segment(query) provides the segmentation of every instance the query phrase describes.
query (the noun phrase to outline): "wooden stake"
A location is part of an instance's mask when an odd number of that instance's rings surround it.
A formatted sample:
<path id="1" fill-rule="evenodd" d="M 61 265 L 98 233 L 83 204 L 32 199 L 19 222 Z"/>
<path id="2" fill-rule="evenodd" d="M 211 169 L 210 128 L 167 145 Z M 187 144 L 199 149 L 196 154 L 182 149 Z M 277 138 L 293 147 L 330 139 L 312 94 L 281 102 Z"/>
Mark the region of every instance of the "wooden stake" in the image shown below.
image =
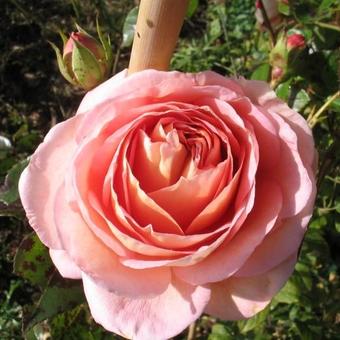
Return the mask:
<path id="1" fill-rule="evenodd" d="M 146 69 L 168 70 L 170 60 L 180 32 L 186 12 L 188 0 L 141 0 L 139 10 L 133 45 L 130 59 L 129 70 L 129 74 Z"/>

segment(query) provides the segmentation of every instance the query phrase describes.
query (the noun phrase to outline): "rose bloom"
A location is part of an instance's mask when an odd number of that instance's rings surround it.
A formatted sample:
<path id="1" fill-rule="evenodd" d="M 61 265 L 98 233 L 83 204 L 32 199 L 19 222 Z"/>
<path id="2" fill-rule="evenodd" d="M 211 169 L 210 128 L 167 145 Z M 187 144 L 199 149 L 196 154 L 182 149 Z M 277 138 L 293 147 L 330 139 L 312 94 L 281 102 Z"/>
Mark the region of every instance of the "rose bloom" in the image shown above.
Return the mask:
<path id="1" fill-rule="evenodd" d="M 81 279 L 93 318 L 108 330 L 133 339 L 164 339 L 177 335 L 204 313 L 226 320 L 237 320 L 250 317 L 263 309 L 284 284 L 293 271 L 298 251 L 311 215 L 315 196 L 314 166 L 315 152 L 311 132 L 303 118 L 278 99 L 265 82 L 226 78 L 212 72 L 191 74 L 146 70 L 127 77 L 127 71 L 123 71 L 87 94 L 83 100 L 75 116 L 53 127 L 32 157 L 20 180 L 20 195 L 30 223 L 44 244 L 49 247 L 52 260 L 64 278 Z"/>

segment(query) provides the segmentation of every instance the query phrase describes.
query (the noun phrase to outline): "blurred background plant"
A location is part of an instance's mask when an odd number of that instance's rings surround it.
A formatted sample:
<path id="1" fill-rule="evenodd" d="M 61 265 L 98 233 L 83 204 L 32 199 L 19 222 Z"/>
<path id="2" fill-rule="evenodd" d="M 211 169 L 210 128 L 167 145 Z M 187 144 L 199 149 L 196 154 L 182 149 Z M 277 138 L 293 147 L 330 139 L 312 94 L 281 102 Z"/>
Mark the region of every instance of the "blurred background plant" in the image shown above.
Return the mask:
<path id="1" fill-rule="evenodd" d="M 228 76 L 241 76 L 270 82 L 278 95 L 307 119 L 313 130 L 319 155 L 318 194 L 315 213 L 304 241 L 294 275 L 266 309 L 252 319 L 238 322 L 224 322 L 205 316 L 176 339 L 207 339 L 211 340 L 238 339 L 340 339 L 340 296 L 339 275 L 340 268 L 339 173 L 340 95 L 339 91 L 340 53 L 340 4 L 338 0 L 310 0 L 278 1 L 269 12 L 268 1 L 242 0 L 191 0 L 177 49 L 171 63 L 171 68 L 191 72 L 210 69 Z M 53 42 L 61 48 L 58 31 L 69 32 L 75 31 L 75 21 L 95 37 L 97 15 L 103 32 L 110 35 L 113 55 L 112 73 L 116 73 L 127 66 L 137 13 L 137 1 L 99 0 L 66 0 L 50 1 L 6 0 L 0 2 L 2 17 L 0 21 L 0 157 L 0 340 L 26 339 L 107 339 L 120 338 L 106 332 L 92 320 L 87 308 L 79 282 L 61 279 L 52 266 L 46 249 L 32 233 L 24 218 L 17 191 L 17 182 L 29 156 L 52 126 L 73 114 L 85 92 L 67 83 L 59 73 L 54 53 L 47 41 Z"/>

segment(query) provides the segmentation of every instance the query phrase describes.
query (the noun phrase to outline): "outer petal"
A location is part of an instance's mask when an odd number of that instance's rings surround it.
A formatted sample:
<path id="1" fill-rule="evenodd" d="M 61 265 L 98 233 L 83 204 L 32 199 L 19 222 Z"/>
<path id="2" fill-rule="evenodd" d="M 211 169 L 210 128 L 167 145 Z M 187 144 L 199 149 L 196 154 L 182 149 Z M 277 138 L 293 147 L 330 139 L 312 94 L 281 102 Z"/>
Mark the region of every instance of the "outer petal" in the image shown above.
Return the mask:
<path id="1" fill-rule="evenodd" d="M 137 102 L 141 105 L 148 104 L 158 98 L 166 97 L 166 102 L 174 101 L 189 103 L 203 96 L 208 96 L 227 100 L 235 98 L 237 94 L 242 93 L 241 86 L 233 80 L 228 79 L 213 72 L 202 72 L 197 74 L 183 73 L 175 71 L 169 72 L 165 72 L 148 69 L 133 74 L 127 77 L 127 70 L 122 71 L 113 77 L 87 93 L 80 105 L 77 113 L 84 113 L 109 100 L 114 100 L 118 101 L 122 98 L 132 104 Z M 138 99 L 143 99 L 142 103 Z"/>
<path id="2" fill-rule="evenodd" d="M 283 286 L 293 271 L 296 260 L 296 252 L 283 262 L 273 269 L 261 275 L 247 278 L 238 278 L 234 277 L 211 285 L 212 292 L 211 299 L 205 311 L 209 314 L 225 320 L 238 320 L 251 317 L 255 314 L 263 310 L 273 297 Z"/>
<path id="3" fill-rule="evenodd" d="M 102 286 L 109 290 L 121 295 L 127 295 L 131 297 L 152 296 L 159 294 L 166 290 L 171 278 L 170 271 L 168 268 L 161 268 L 145 270 L 142 272 L 125 267 L 121 265 L 116 254 L 102 243 L 92 232 L 82 218 L 79 212 L 72 210 L 65 200 L 65 192 L 63 186 L 58 193 L 56 201 L 55 212 L 56 222 L 63 246 L 71 258 L 81 270 L 89 275 L 97 284 Z"/>
<path id="4" fill-rule="evenodd" d="M 315 184 L 313 179 L 313 191 L 308 200 L 307 204 L 300 214 L 284 221 L 272 230 L 255 250 L 251 256 L 242 267 L 235 275 L 238 276 L 243 277 L 259 275 L 278 265 L 282 259 L 287 257 L 298 249 L 303 239 L 307 225 L 312 214 L 316 192 Z M 312 176 L 312 171 L 309 169 L 309 175 Z"/>
<path id="5" fill-rule="evenodd" d="M 111 97 L 114 93 L 115 88 L 119 86 L 122 80 L 127 77 L 127 68 L 114 76 L 108 80 L 96 87 L 85 95 L 77 111 L 77 114 L 86 112 L 96 107 L 97 105 L 102 103 Z"/>
<path id="6" fill-rule="evenodd" d="M 62 248 L 54 221 L 54 204 L 56 193 L 64 179 L 69 162 L 73 155 L 76 145 L 74 137 L 76 128 L 83 116 L 79 115 L 57 125 L 53 127 L 32 156 L 29 164 L 20 177 L 19 186 L 19 191 L 22 203 L 30 224 L 39 236 L 44 244 L 54 249 L 62 249 Z"/>
<path id="7" fill-rule="evenodd" d="M 315 158 L 315 149 L 311 130 L 303 117 L 298 113 L 288 107 L 282 100 L 278 99 L 275 93 L 266 82 L 260 81 L 248 80 L 241 78 L 235 81 L 240 85 L 241 85 L 246 95 L 255 103 L 268 110 L 276 113 L 283 117 L 288 124 L 289 124 L 298 137 L 299 145 L 299 150 L 301 157 L 306 164 L 313 165 Z"/>
<path id="8" fill-rule="evenodd" d="M 284 202 L 283 208 L 281 214 L 282 217 L 288 217 L 299 214 L 306 205 L 313 192 L 313 182 L 314 176 L 309 174 L 307 169 L 308 165 L 302 162 L 301 155 L 298 150 L 298 145 L 299 141 L 296 135 L 289 125 L 278 115 L 271 115 L 278 123 L 280 127 L 279 132 L 281 139 L 281 146 L 280 161 L 277 168 L 274 172 L 273 176 L 281 186 L 283 192 Z"/>
<path id="9" fill-rule="evenodd" d="M 80 279 L 82 278 L 82 274 L 80 269 L 79 268 L 72 260 L 66 252 L 62 250 L 58 250 L 50 249 L 49 252 L 52 260 L 54 264 L 57 268 L 61 275 L 66 278 L 75 279 Z"/>
<path id="10" fill-rule="evenodd" d="M 104 289 L 95 284 L 88 276 L 83 275 L 84 290 L 88 301 L 91 313 L 95 320 L 108 330 L 119 334 L 127 338 L 139 340 L 158 340 L 171 338 L 181 332 L 201 315 L 210 298 L 210 289 L 199 286 L 195 287 L 178 280 L 174 280 L 163 293 L 153 298 L 145 299 L 133 299 L 126 297 L 119 296 Z"/>

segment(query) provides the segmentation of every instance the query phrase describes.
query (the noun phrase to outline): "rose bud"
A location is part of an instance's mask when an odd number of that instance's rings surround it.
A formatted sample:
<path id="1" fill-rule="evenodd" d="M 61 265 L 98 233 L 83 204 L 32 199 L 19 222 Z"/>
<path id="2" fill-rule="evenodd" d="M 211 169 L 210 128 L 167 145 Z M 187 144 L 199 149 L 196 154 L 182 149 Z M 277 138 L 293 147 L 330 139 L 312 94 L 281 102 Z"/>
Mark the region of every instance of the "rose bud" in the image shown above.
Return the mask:
<path id="1" fill-rule="evenodd" d="M 274 66 L 276 67 L 273 67 L 271 74 L 273 80 L 277 80 L 281 78 L 284 74 L 283 70 L 281 69 L 283 68 L 278 67 Z"/>
<path id="2" fill-rule="evenodd" d="M 86 90 L 89 90 L 95 87 L 107 79 L 110 74 L 112 66 L 112 55 L 111 46 L 109 40 L 104 40 L 101 33 L 98 24 L 97 27 L 98 33 L 101 43 L 77 25 L 78 32 L 72 32 L 68 40 L 63 34 L 61 34 L 64 44 L 63 55 L 55 45 L 51 43 L 56 53 L 60 71 L 65 78 L 67 80 L 72 84 L 81 87 Z"/>
<path id="3" fill-rule="evenodd" d="M 271 52 L 269 57 L 270 63 L 273 68 L 272 73 L 272 80 L 275 84 L 288 76 L 297 66 L 296 64 L 297 58 L 303 50 L 305 46 L 305 38 L 303 34 L 299 33 L 293 33 L 288 35 L 282 34 L 279 36 L 275 45 Z"/>
<path id="4" fill-rule="evenodd" d="M 294 49 L 303 49 L 305 46 L 305 36 L 299 33 L 294 33 L 290 35 L 288 35 L 287 40 L 287 47 L 288 51 L 290 51 Z"/>
<path id="5" fill-rule="evenodd" d="M 238 320 L 252 317 L 266 307 L 292 274 L 313 208 L 316 191 L 315 178 L 316 154 L 311 131 L 303 117 L 278 99 L 266 82 L 226 77 L 210 71 L 195 74 L 146 70 L 128 75 L 126 69 L 86 94 L 75 116 L 54 126 L 32 156 L 20 179 L 19 186 L 20 196 L 30 224 L 44 244 L 49 247 L 52 260 L 63 277 L 82 280 L 87 301 L 94 320 L 110 331 L 135 340 L 169 339 L 179 334 L 204 313 L 225 320 Z"/>

